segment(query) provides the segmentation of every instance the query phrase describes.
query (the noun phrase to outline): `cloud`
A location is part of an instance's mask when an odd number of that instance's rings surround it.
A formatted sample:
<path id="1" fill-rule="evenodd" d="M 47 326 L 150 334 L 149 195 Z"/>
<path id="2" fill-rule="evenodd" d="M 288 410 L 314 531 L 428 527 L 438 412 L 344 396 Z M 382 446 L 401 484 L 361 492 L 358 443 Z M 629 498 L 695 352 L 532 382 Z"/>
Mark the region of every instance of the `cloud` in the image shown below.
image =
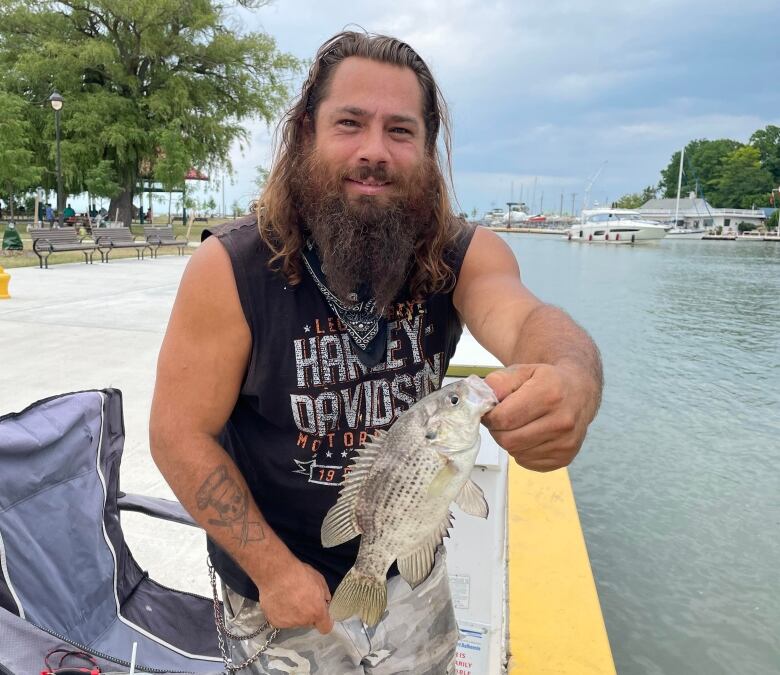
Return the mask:
<path id="1" fill-rule="evenodd" d="M 753 131 L 780 120 L 780 101 L 770 86 L 780 71 L 780 53 L 768 31 L 756 31 L 776 13 L 776 0 L 743 0 L 738 6 L 701 0 L 597 0 L 547 0 L 543 2 L 399 0 L 393 3 L 350 4 L 334 1 L 280 0 L 263 11 L 242 14 L 242 25 L 271 32 L 282 49 L 309 59 L 324 40 L 350 24 L 398 36 L 411 44 L 430 65 L 450 105 L 453 121 L 455 183 L 462 204 L 487 209 L 492 201 L 506 202 L 514 180 L 516 190 L 533 178 L 579 193 L 605 159 L 608 163 L 595 187 L 614 197 L 654 184 L 674 151 L 693 138 L 733 138 L 745 142 Z M 240 175 L 254 177 L 254 166 L 268 160 L 268 138 L 253 132 L 258 141 L 236 165 Z"/>

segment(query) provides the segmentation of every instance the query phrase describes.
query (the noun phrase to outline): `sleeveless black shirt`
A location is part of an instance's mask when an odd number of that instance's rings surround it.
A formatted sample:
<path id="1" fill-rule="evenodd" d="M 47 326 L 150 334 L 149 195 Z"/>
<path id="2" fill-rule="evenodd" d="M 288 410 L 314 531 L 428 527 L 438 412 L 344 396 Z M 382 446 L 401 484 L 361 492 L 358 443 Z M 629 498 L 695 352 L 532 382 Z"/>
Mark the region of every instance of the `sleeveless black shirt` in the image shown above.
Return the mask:
<path id="1" fill-rule="evenodd" d="M 332 592 L 356 560 L 359 538 L 329 550 L 321 547 L 320 530 L 324 516 L 337 499 L 339 486 L 357 450 L 375 430 L 389 427 L 397 415 L 440 386 L 463 329 L 449 293 L 434 294 L 415 304 L 403 292 L 389 312 L 385 355 L 377 365 L 369 369 L 357 358 L 346 331 L 304 268 L 301 284 L 290 285 L 281 273 L 268 269 L 269 251 L 260 238 L 255 216 L 245 217 L 213 232 L 230 256 L 240 301 L 252 338 L 251 354 L 239 397 L 219 440 L 244 476 L 255 501 L 269 525 L 299 559 L 317 569 L 324 576 Z M 242 596 L 257 600 L 258 589 L 233 559 L 209 539 L 208 548 L 212 563 L 226 584 Z M 465 223 L 446 259 L 457 276 L 475 229 Z M 213 233 L 205 230 L 204 239 Z"/>

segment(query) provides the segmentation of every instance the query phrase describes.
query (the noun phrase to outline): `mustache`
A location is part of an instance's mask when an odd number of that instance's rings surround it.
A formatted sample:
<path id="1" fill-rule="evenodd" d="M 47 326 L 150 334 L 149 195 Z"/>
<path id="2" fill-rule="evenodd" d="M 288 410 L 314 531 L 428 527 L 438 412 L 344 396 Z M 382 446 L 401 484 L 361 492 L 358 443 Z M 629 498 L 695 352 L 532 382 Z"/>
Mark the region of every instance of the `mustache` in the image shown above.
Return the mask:
<path id="1" fill-rule="evenodd" d="M 363 165 L 350 169 L 345 169 L 341 178 L 345 178 L 363 182 L 372 179 L 377 182 L 384 183 L 393 182 L 397 182 L 396 177 L 382 164 L 376 165 Z"/>

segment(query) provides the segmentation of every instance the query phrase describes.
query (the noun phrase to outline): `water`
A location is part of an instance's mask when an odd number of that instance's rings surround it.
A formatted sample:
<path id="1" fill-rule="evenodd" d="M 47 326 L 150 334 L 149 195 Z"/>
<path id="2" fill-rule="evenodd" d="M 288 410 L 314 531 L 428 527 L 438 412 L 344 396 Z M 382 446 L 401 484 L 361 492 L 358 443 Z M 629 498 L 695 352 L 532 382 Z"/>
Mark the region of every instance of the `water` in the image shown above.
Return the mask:
<path id="1" fill-rule="evenodd" d="M 668 241 L 637 247 L 578 244 L 547 236 L 504 235 L 519 260 L 525 284 L 546 301 L 561 306 L 592 334 L 603 354 L 606 385 L 602 408 L 570 472 L 618 673 L 622 675 L 647 674 L 763 675 L 780 672 L 780 470 L 780 244 L 751 242 Z"/>

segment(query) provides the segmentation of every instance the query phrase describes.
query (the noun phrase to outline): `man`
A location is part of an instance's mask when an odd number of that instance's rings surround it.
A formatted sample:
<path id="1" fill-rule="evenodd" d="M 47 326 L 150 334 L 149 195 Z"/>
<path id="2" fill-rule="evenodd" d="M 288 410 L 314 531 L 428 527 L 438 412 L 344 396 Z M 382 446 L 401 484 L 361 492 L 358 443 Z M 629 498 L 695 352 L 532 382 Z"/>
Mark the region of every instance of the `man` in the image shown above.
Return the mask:
<path id="1" fill-rule="evenodd" d="M 388 610 L 373 630 L 354 618 L 334 625 L 328 614 L 329 597 L 356 557 L 358 539 L 329 550 L 320 545 L 320 526 L 352 457 L 371 432 L 388 427 L 396 416 L 439 385 L 465 322 L 472 334 L 508 367 L 486 378 L 501 402 L 484 420 L 499 443 L 526 468 L 547 472 L 569 464 L 577 452 L 600 401 L 601 371 L 598 353 L 588 336 L 561 311 L 540 302 L 522 285 L 516 260 L 502 240 L 487 230 L 471 228 L 453 215 L 437 152 L 438 133 L 443 130 L 449 166 L 449 139 L 446 109 L 428 67 L 408 45 L 392 38 L 347 32 L 337 35 L 319 49 L 300 98 L 283 121 L 280 147 L 256 215 L 241 219 L 203 242 L 185 271 L 160 354 L 150 429 L 153 457 L 182 502 L 208 533 L 211 559 L 222 579 L 228 629 L 240 639 L 231 641 L 233 663 L 250 662 L 254 673 L 397 674 L 450 673 L 458 635 L 441 550 L 430 577 L 413 591 L 392 569 L 388 585 Z"/>
<path id="2" fill-rule="evenodd" d="M 45 209 L 45 218 L 48 222 L 51 229 L 54 225 L 55 215 L 50 203 L 47 203 Z"/>
<path id="3" fill-rule="evenodd" d="M 64 207 L 63 214 L 64 222 L 72 224 L 75 220 L 76 213 L 69 202 L 65 208 Z"/>

